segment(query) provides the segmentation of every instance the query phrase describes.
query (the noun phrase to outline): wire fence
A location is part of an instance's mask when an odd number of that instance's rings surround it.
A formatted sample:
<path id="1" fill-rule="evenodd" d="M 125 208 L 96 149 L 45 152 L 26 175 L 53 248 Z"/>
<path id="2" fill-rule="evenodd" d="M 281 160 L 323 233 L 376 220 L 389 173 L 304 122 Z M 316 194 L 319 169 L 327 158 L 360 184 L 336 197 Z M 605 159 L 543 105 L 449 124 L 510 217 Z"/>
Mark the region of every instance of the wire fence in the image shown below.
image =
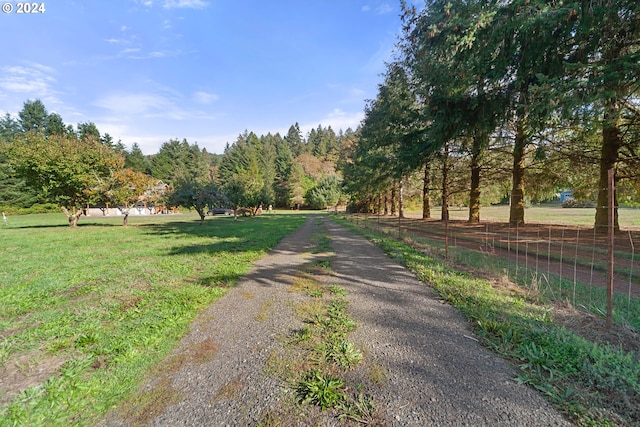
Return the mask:
<path id="1" fill-rule="evenodd" d="M 441 221 L 404 218 L 367 214 L 348 214 L 344 217 L 360 226 L 403 239 L 425 252 L 450 262 L 471 267 L 477 271 L 512 282 L 576 308 L 605 316 L 607 309 L 607 292 L 609 280 L 609 259 L 607 235 L 586 227 L 540 224 L 512 225 L 494 222 L 473 224 L 463 221 Z M 617 232 L 613 243 L 613 321 L 640 332 L 640 258 L 635 251 L 640 245 L 640 231 L 625 230 Z"/>

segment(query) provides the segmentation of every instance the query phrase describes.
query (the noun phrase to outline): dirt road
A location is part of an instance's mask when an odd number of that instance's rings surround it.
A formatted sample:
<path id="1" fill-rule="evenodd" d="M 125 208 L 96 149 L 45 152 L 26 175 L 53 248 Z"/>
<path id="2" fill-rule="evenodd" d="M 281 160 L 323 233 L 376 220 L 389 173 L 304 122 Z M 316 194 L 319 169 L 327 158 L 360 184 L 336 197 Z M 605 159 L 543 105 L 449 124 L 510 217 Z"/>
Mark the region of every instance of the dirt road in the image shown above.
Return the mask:
<path id="1" fill-rule="evenodd" d="M 270 356 L 283 346 L 281 338 L 302 325 L 295 313 L 295 305 L 311 297 L 289 290 L 303 267 L 321 255 L 312 253 L 311 236 L 320 233 L 330 237 L 333 253 L 330 272 L 317 279 L 347 290 L 349 312 L 359 325 L 350 338 L 364 353 L 364 362 L 350 374 L 353 384 L 367 384 L 371 366 L 379 366 L 386 379 L 371 391 L 381 426 L 562 426 L 571 424 L 533 390 L 514 381 L 514 372 L 505 362 L 479 345 L 461 314 L 441 301 L 429 287 L 417 280 L 411 272 L 390 259 L 377 247 L 323 217 L 312 217 L 297 232 L 285 239 L 270 253 L 256 264 L 254 268 L 237 286 L 200 316 L 181 345 L 149 381 L 135 401 L 113 411 L 102 425 L 197 426 L 310 425 L 343 425 L 330 412 L 301 408 L 298 413 L 279 418 L 283 406 L 294 400 L 295 394 L 288 385 L 269 374 L 265 367 Z"/>

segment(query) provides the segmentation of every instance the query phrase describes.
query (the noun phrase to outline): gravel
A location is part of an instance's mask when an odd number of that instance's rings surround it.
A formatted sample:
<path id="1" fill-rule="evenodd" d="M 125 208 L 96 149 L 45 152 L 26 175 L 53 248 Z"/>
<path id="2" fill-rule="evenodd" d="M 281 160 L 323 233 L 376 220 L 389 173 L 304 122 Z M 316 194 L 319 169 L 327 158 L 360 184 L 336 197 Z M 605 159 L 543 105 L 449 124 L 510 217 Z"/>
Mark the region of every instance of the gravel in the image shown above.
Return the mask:
<path id="1" fill-rule="evenodd" d="M 161 370 L 143 388 L 142 393 L 149 393 L 162 387 L 171 391 L 171 398 L 134 417 L 131 404 L 115 410 L 103 421 L 102 426 L 138 425 L 159 426 L 244 426 L 265 424 L 265 414 L 278 414 L 291 401 L 293 392 L 287 384 L 265 373 L 265 364 L 270 355 L 282 351 L 282 338 L 303 325 L 294 312 L 294 305 L 309 298 L 301 293 L 290 291 L 290 285 L 314 256 L 311 252 L 313 233 L 321 230 L 330 236 L 333 252 L 331 274 L 318 276 L 318 280 L 347 290 L 349 314 L 359 326 L 349 337 L 364 353 L 364 362 L 347 375 L 351 384 L 362 384 L 371 395 L 378 411 L 377 424 L 392 426 L 570 426 L 570 422 L 549 404 L 533 389 L 515 382 L 513 369 L 503 360 L 479 345 L 463 316 L 452 307 L 442 302 L 434 291 L 368 241 L 354 235 L 325 217 L 311 217 L 303 226 L 255 264 L 253 270 L 223 298 L 210 306 L 194 323 L 191 330 L 171 357 L 190 361 L 173 370 Z M 346 424 L 329 411 L 311 409 L 312 416 L 293 418 L 297 425 L 341 425 Z M 198 348 L 211 348 L 205 358 L 187 358 Z M 372 369 L 384 374 L 385 380 L 372 386 Z"/>

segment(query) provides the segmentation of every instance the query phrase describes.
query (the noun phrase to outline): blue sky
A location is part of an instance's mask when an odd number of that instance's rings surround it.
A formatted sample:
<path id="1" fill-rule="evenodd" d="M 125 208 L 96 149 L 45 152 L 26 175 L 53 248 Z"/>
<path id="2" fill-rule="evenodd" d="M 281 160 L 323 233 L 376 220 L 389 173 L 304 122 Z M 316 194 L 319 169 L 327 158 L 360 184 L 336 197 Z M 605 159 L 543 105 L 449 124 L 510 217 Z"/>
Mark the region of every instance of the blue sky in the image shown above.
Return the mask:
<path id="1" fill-rule="evenodd" d="M 226 142 L 232 143 L 245 129 L 260 134 L 280 132 L 283 136 L 291 124 L 298 122 L 304 134 L 320 124 L 338 129 L 356 128 L 363 116 L 365 100 L 375 98 L 385 62 L 390 60 L 401 27 L 399 0 L 44 0 L 45 13 L 25 15 L 14 11 L 0 15 L 3 44 L 0 53 L 0 114 L 7 112 L 15 116 L 27 99 L 42 99 L 48 111 L 60 114 L 66 123 L 92 122 L 128 147 L 137 142 L 145 154 L 155 154 L 163 142 L 173 138 L 185 139 L 215 153 L 222 153 Z"/>

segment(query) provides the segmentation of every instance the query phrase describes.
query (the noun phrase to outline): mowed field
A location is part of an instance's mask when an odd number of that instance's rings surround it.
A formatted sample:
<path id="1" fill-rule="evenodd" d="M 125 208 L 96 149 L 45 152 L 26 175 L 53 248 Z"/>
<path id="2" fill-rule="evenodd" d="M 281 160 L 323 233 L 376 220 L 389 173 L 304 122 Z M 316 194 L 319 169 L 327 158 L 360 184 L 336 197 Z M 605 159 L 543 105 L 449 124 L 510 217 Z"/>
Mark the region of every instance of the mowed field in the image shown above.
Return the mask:
<path id="1" fill-rule="evenodd" d="M 196 315 L 219 297 L 250 269 L 252 262 L 264 254 L 303 223 L 305 215 L 264 215 L 256 218 L 208 217 L 201 227 L 197 215 L 160 215 L 152 217 L 130 217 L 128 227 L 122 227 L 122 218 L 81 218 L 79 227 L 71 230 L 62 214 L 10 216 L 7 225 L 0 224 L 1 253 L 0 284 L 0 425 L 91 425 L 122 399 L 130 395 L 149 369 L 167 353 L 185 333 Z"/>
<path id="2" fill-rule="evenodd" d="M 558 205 L 543 205 L 525 208 L 525 222 L 532 224 L 549 224 L 588 227 L 593 227 L 595 216 L 595 208 L 563 208 Z M 509 218 L 509 205 L 500 205 L 498 206 L 485 206 L 481 207 L 480 214 L 481 221 L 496 222 L 508 222 Z M 626 230 L 640 230 L 640 209 L 632 208 L 619 208 L 619 221 L 621 229 Z M 450 218 L 453 220 L 464 220 L 468 219 L 468 207 L 450 207 Z M 409 210 L 407 216 L 413 218 L 420 218 L 422 214 L 421 210 Z M 440 218 L 440 206 L 432 208 L 431 214 L 433 218 Z"/>

